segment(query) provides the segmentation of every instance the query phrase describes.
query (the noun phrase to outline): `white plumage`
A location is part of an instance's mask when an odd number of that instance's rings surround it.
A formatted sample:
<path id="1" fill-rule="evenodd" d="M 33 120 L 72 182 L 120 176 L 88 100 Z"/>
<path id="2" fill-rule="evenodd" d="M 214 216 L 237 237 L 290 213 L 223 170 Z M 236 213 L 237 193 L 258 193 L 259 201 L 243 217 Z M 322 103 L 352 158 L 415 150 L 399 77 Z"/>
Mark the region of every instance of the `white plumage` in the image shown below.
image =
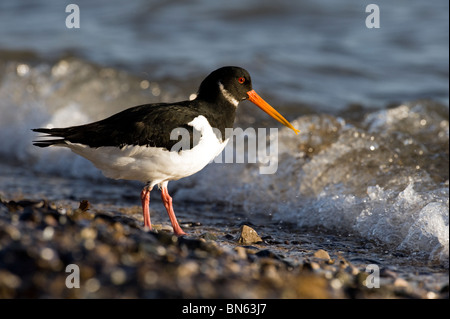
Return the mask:
<path id="1" fill-rule="evenodd" d="M 193 148 L 188 150 L 172 151 L 160 147 L 138 146 L 129 145 L 121 148 L 117 147 L 102 147 L 94 148 L 81 144 L 67 142 L 66 146 L 79 155 L 84 157 L 92 162 L 96 167 L 102 171 L 105 176 L 114 179 L 138 180 L 145 183 L 150 182 L 150 187 L 166 182 L 179 179 L 196 173 L 202 169 L 222 152 L 228 141 L 228 139 L 222 142 L 217 138 L 211 126 L 208 121 L 204 116 L 200 115 L 188 124 L 196 130 L 200 132 L 200 139 L 197 145 Z"/>

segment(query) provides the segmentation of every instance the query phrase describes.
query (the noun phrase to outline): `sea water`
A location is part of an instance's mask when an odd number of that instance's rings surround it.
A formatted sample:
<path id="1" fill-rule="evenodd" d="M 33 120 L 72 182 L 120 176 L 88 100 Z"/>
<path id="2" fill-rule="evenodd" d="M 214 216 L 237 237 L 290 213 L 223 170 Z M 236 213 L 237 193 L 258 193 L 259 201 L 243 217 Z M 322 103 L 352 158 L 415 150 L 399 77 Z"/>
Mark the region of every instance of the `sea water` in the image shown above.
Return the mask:
<path id="1" fill-rule="evenodd" d="M 449 167 L 448 51 L 448 3 L 438 0 L 433 6 L 417 1 L 402 5 L 380 0 L 381 25 L 379 30 L 366 29 L 364 5 L 351 2 L 309 1 L 300 3 L 287 1 L 228 2 L 224 8 L 203 0 L 191 5 L 138 1 L 124 7 L 113 1 L 107 5 L 79 3 L 82 18 L 80 30 L 68 30 L 64 24 L 66 13 L 58 0 L 25 8 L 14 1 L 1 1 L 0 10 L 0 195 L 6 199 L 18 197 L 75 200 L 91 196 L 102 202 L 129 205 L 131 201 L 123 194 L 140 193 L 139 184 L 108 180 L 89 162 L 65 149 L 40 149 L 31 145 L 36 136 L 30 129 L 41 127 L 64 127 L 99 120 L 131 106 L 147 103 L 177 101 L 193 97 L 201 80 L 212 70 L 223 65 L 241 65 L 252 74 L 254 89 L 302 131 L 298 136 L 272 119 L 248 102 L 240 103 L 235 127 L 278 128 L 277 134 L 267 134 L 267 145 L 276 140 L 277 151 L 269 154 L 271 163 L 277 163 L 275 174 L 260 174 L 263 163 L 212 163 L 198 174 L 170 184 L 176 202 L 221 202 L 250 216 L 267 215 L 275 222 L 291 224 L 299 230 L 319 228 L 331 234 L 356 235 L 412 258 L 448 268 L 449 248 Z M 248 148 L 229 142 L 231 152 L 248 152 Z"/>

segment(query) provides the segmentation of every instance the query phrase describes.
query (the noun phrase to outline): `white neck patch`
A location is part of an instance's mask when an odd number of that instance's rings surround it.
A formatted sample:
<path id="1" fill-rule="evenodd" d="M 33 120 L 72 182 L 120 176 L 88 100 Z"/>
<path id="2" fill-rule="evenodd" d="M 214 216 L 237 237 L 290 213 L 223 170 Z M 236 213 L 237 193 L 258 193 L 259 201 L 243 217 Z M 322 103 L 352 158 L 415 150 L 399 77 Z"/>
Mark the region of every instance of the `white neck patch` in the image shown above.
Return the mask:
<path id="1" fill-rule="evenodd" d="M 221 82 L 218 82 L 220 90 L 223 95 L 227 101 L 234 105 L 236 107 L 238 106 L 239 102 L 239 101 L 234 98 L 231 94 L 231 93 L 226 90 Z"/>

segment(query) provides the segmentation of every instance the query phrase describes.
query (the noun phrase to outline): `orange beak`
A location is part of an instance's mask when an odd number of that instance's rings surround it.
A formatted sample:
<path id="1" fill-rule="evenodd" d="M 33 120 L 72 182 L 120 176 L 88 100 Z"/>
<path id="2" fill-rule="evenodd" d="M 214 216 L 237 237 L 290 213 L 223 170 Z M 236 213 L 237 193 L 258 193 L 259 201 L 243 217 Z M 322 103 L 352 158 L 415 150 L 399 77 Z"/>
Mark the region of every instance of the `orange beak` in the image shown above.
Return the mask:
<path id="1" fill-rule="evenodd" d="M 301 131 L 299 130 L 294 128 L 291 123 L 284 118 L 284 117 L 265 101 L 253 90 L 247 92 L 250 101 L 252 102 L 268 114 L 281 123 L 287 127 L 291 129 L 297 134 Z"/>

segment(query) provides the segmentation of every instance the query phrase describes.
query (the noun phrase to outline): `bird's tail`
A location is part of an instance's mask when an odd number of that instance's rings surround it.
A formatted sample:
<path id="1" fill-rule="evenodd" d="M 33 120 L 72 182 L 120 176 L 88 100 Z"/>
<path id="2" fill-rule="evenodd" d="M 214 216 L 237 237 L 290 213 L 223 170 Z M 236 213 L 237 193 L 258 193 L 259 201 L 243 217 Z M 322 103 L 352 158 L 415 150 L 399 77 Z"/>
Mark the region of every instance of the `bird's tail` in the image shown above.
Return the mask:
<path id="1" fill-rule="evenodd" d="M 39 136 L 43 138 L 54 137 L 58 137 L 58 139 L 45 139 L 41 140 L 33 141 L 33 145 L 40 147 L 46 147 L 55 145 L 59 145 L 66 144 L 66 142 L 64 136 L 64 129 L 57 129 L 59 128 L 51 129 L 43 128 L 40 128 L 36 129 L 32 129 L 32 131 L 40 133 L 48 134 L 49 135 Z"/>

